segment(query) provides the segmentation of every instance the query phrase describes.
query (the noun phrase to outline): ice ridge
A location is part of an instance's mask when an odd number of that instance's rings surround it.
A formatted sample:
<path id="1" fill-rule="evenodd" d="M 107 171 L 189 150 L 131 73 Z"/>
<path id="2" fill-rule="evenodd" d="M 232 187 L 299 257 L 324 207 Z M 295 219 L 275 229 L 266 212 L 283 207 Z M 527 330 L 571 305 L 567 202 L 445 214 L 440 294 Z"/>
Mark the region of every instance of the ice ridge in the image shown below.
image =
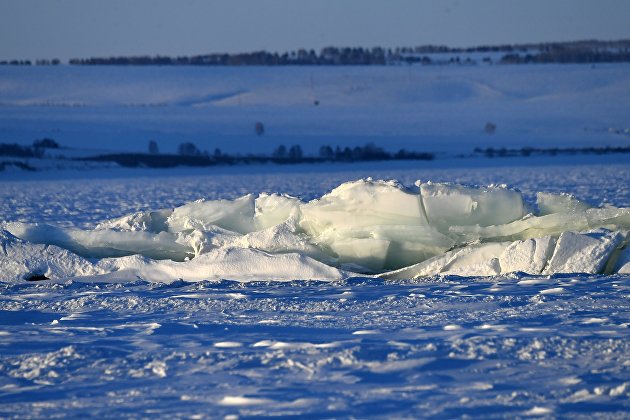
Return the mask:
<path id="1" fill-rule="evenodd" d="M 141 278 L 154 281 L 197 280 L 227 278 L 238 280 L 283 280 L 304 279 L 335 280 L 359 273 L 387 278 L 408 278 L 435 275 L 485 276 L 513 272 L 523 272 L 532 274 L 630 272 L 630 252 L 628 248 L 628 231 L 630 227 L 630 208 L 605 207 L 596 208 L 570 195 L 539 193 L 535 205 L 528 205 L 520 192 L 501 185 L 474 187 L 448 183 L 417 182 L 414 188 L 408 188 L 394 181 L 376 181 L 368 178 L 343 184 L 319 198 L 306 203 L 292 196 L 273 194 L 251 194 L 232 200 L 200 200 L 172 209 L 141 212 L 102 222 L 93 230 L 64 229 L 48 225 L 4 221 L 0 232 L 2 280 L 18 281 L 30 279 L 83 277 L 124 280 Z"/>

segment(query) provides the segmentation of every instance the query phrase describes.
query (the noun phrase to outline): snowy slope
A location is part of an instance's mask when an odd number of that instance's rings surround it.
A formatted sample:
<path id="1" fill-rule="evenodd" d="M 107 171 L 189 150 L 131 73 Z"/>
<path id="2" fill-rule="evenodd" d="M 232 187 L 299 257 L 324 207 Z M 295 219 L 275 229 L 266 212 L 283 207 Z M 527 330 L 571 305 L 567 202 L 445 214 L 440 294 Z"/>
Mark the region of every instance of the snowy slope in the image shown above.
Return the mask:
<path id="1" fill-rule="evenodd" d="M 592 66 L 579 65 L 459 66 L 222 68 L 166 67 L 71 67 L 0 68 L 0 138 L 4 141 L 32 142 L 36 138 L 50 136 L 65 145 L 85 148 L 144 151 L 149 140 L 155 139 L 164 151 L 174 152 L 179 142 L 190 141 L 211 152 L 217 147 L 228 152 L 269 152 L 279 144 L 301 144 L 307 152 L 315 153 L 321 144 L 356 146 L 371 141 L 385 148 L 441 152 L 470 152 L 474 147 L 577 146 L 628 145 L 627 110 L 630 106 L 630 78 L 627 64 Z M 254 135 L 254 123 L 264 122 L 266 134 L 263 138 Z M 486 122 L 497 124 L 497 133 L 491 137 L 483 132 Z"/>

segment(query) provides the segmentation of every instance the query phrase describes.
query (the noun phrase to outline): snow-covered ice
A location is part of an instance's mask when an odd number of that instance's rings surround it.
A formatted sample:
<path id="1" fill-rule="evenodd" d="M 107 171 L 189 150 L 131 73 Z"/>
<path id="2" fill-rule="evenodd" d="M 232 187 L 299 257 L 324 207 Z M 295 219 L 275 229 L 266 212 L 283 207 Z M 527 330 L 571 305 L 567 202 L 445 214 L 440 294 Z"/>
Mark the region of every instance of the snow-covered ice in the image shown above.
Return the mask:
<path id="1" fill-rule="evenodd" d="M 35 417 L 66 416 L 134 416 L 140 413 L 159 417 L 224 416 L 401 417 L 524 416 L 533 414 L 554 416 L 599 417 L 624 417 L 628 411 L 629 379 L 628 287 L 628 276 L 575 276 L 553 278 L 520 276 L 458 277 L 378 281 L 356 278 L 329 283 L 300 281 L 236 283 L 231 281 L 163 284 L 141 281 L 124 284 L 71 281 L 63 283 L 2 283 L 0 306 L 0 392 L 2 417 L 21 417 L 26 412 Z"/>
<path id="2" fill-rule="evenodd" d="M 602 271 L 601 255 L 612 255 L 602 269 L 628 273 L 628 247 L 609 221 L 624 222 L 615 209 L 630 207 L 630 172 L 625 164 L 525 167 L 522 163 L 508 167 L 426 168 L 423 163 L 407 169 L 387 164 L 339 166 L 321 174 L 304 165 L 290 169 L 259 168 L 260 173 L 180 171 L 176 177 L 160 171 L 138 170 L 146 177 L 0 182 L 0 205 L 5 221 L 23 223 L 22 228 L 47 225 L 55 232 L 82 232 L 100 241 L 99 232 L 127 235 L 165 233 L 172 239 L 189 228 L 210 230 L 215 242 L 186 233 L 184 245 L 193 258 L 188 261 L 154 260 L 139 256 L 96 258 L 76 255 L 55 245 L 33 244 L 3 232 L 3 258 L 10 255 L 15 273 L 44 273 L 61 280 L 28 282 L 18 279 L 0 281 L 0 412 L 3 417 L 36 416 L 132 416 L 140 414 L 164 416 L 309 416 L 320 417 L 371 416 L 497 417 L 512 416 L 624 416 L 629 408 L 628 274 L 524 274 L 541 272 L 568 249 L 589 249 L 572 263 Z M 515 228 L 513 240 L 492 237 L 477 244 L 459 246 L 432 260 L 431 272 L 444 271 L 424 278 L 415 264 L 407 275 L 354 276 L 322 262 L 329 253 L 295 240 L 292 230 L 278 229 L 271 234 L 291 253 L 264 252 L 265 258 L 310 254 L 264 265 L 242 253 L 257 254 L 270 237 L 262 233 L 283 225 L 303 206 L 312 206 L 313 233 L 347 221 L 336 216 L 335 197 L 361 216 L 347 222 L 353 227 L 343 235 L 362 233 L 376 225 L 403 219 L 414 233 L 431 225 L 431 217 L 414 219 L 423 208 L 391 206 L 390 199 L 419 205 L 418 179 L 435 179 L 432 189 L 447 189 L 446 180 L 461 207 L 476 211 L 465 235 L 485 233 L 484 199 L 496 192 L 511 211 L 500 229 L 524 218 L 526 224 L 567 210 L 573 216 L 595 211 L 586 223 L 605 218 L 606 227 L 530 236 Z M 193 263 L 217 257 L 226 267 L 236 259 L 241 260 L 225 276 L 249 281 L 202 280 Z M 398 178 L 401 183 L 372 183 L 388 200 L 380 205 L 376 194 L 345 195 L 356 183 L 329 194 L 345 181 L 371 176 L 377 179 Z M 215 203 L 247 209 L 248 223 L 227 219 Z M 86 277 L 63 280 L 64 275 L 88 266 L 95 270 Z M 312 265 L 306 276 L 327 282 L 298 279 L 295 263 L 304 271 L 306 260 Z M 391 229 L 378 232 L 399 240 L 401 232 Z M 247 196 L 258 191 L 285 192 L 291 196 L 268 194 Z M 478 184 L 495 186 L 475 190 L 457 186 Z M 518 273 L 497 274 L 498 267 L 510 267 Z M 184 214 L 194 215 L 195 223 L 189 225 Z M 200 282 L 172 281 L 187 276 Z M 168 220 L 179 209 L 170 232 Z M 233 254 L 220 247 L 238 245 Z M 367 205 L 380 211 L 366 214 Z M 456 243 L 442 225 L 443 235 Z M 105 271 L 110 277 L 94 282 Z"/>

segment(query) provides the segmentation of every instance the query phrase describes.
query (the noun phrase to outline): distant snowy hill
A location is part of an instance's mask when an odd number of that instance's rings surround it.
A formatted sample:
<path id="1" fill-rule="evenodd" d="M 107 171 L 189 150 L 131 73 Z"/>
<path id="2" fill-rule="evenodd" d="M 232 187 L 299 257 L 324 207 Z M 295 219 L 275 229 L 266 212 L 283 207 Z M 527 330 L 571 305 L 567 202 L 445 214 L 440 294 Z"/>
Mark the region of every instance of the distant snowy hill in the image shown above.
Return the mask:
<path id="1" fill-rule="evenodd" d="M 630 64 L 597 65 L 372 66 L 368 67 L 194 67 L 0 67 L 0 141 L 30 144 L 35 138 L 50 137 L 66 146 L 127 151 L 146 151 L 149 140 L 155 140 L 163 153 L 174 152 L 180 143 L 189 141 L 212 153 L 216 147 L 228 153 L 268 153 L 281 144 L 300 144 L 306 153 L 316 153 L 321 145 L 356 146 L 371 142 L 391 150 L 401 149 L 437 152 L 469 152 L 476 147 L 551 147 L 621 146 L 630 143 L 627 111 L 630 107 Z M 254 130 L 256 122 L 264 123 L 265 134 L 259 137 Z M 488 122 L 496 126 L 495 134 L 488 134 L 484 129 Z"/>

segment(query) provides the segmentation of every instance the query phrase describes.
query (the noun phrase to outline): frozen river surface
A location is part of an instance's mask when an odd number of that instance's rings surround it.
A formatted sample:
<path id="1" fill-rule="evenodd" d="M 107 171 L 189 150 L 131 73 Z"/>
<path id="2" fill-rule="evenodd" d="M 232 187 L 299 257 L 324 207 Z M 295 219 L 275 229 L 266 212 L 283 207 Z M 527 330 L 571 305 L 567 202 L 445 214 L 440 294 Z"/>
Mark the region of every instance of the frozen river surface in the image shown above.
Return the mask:
<path id="1" fill-rule="evenodd" d="M 630 276 L 582 275 L 533 276 L 514 274 L 494 277 L 435 277 L 413 280 L 383 280 L 356 278 L 330 283 L 304 281 L 239 283 L 231 281 L 163 284 L 140 281 L 129 283 L 38 282 L 28 283 L 0 283 L 0 417 L 103 416 L 222 417 L 228 416 L 397 417 L 474 417 L 555 416 L 624 418 L 630 409 Z M 342 182 L 368 176 L 380 179 L 394 178 L 409 186 L 417 179 L 475 184 L 506 183 L 521 190 L 528 200 L 538 191 L 568 192 L 599 206 L 609 204 L 622 207 L 630 206 L 630 166 L 606 163 L 603 156 L 597 164 L 525 166 L 526 162 L 512 162 L 512 167 L 432 167 L 428 165 L 396 167 L 386 164 L 338 166 L 321 173 L 306 167 L 245 173 L 184 171 L 175 176 L 138 170 L 135 178 L 70 179 L 51 181 L 0 182 L 0 206 L 5 220 L 48 223 L 92 229 L 99 221 L 134 211 L 176 206 L 198 198 L 233 198 L 249 192 L 279 191 L 310 200 Z"/>
<path id="2" fill-rule="evenodd" d="M 141 282 L 130 284 L 84 284 L 72 281 L 62 285 L 33 284 L 3 285 L 1 305 L 2 357 L 0 361 L 1 415 L 7 417 L 69 415 L 74 417 L 135 415 L 146 416 L 238 415 L 242 417 L 268 415 L 424 417 L 556 415 L 624 417 L 628 411 L 630 349 L 628 327 L 630 278 L 626 275 L 613 277 L 572 276 L 552 279 L 523 277 L 487 278 L 437 278 L 424 280 L 376 282 L 372 279 L 354 279 L 337 283 L 265 283 L 207 282 L 164 285 Z"/>

